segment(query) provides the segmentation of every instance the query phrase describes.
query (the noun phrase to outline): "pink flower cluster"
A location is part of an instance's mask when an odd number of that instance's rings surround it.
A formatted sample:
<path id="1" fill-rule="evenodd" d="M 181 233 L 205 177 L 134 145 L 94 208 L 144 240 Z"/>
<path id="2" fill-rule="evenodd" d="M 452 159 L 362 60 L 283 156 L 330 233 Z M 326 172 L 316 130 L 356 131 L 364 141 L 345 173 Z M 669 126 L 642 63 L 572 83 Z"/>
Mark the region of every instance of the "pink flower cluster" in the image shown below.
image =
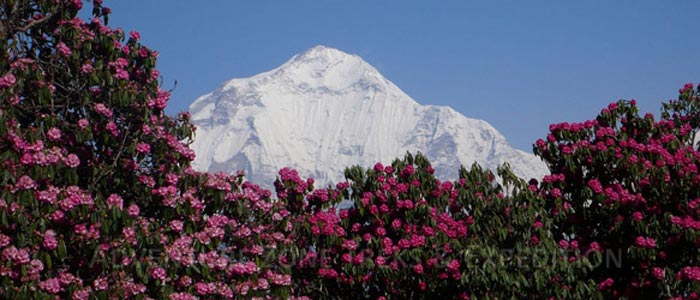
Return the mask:
<path id="1" fill-rule="evenodd" d="M 646 248 L 655 248 L 656 246 L 656 242 L 655 238 L 638 236 L 635 240 L 635 245 L 639 247 Z"/>
<path id="2" fill-rule="evenodd" d="M 681 269 L 678 273 L 676 277 L 679 280 L 685 280 L 696 281 L 696 282 L 700 281 L 700 267 L 696 266 L 686 266 Z"/>
<path id="3" fill-rule="evenodd" d="M 7 73 L 1 77 L 0 78 L 0 88 L 8 88 L 13 86 L 16 82 L 16 77 L 11 73 Z"/>

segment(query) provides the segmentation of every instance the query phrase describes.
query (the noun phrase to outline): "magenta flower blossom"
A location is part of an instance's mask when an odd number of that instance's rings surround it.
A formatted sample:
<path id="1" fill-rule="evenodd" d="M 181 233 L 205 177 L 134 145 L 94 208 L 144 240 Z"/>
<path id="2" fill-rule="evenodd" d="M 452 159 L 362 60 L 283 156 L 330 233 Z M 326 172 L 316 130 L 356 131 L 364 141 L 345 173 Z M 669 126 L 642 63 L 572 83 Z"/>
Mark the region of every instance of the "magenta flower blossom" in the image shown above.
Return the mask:
<path id="1" fill-rule="evenodd" d="M 58 244 L 58 242 L 55 236 L 55 232 L 52 230 L 47 230 L 44 234 L 42 246 L 48 250 L 52 250 L 56 248 Z"/>
<path id="2" fill-rule="evenodd" d="M 603 188 L 600 182 L 596 179 L 591 179 L 590 181 L 589 179 L 588 186 L 596 193 L 601 193 L 603 192 Z"/>
<path id="3" fill-rule="evenodd" d="M 161 267 L 157 267 L 151 271 L 151 277 L 156 280 L 165 280 L 167 277 L 166 271 L 162 268 Z"/>
<path id="4" fill-rule="evenodd" d="M 599 283 L 598 288 L 601 290 L 605 290 L 609 288 L 614 284 L 614 280 L 612 278 L 608 278 L 603 281 Z"/>
<path id="5" fill-rule="evenodd" d="M 116 123 L 112 121 L 111 121 L 107 123 L 106 127 L 107 131 L 109 131 L 111 135 L 115 137 L 119 136 L 119 132 L 118 127 Z"/>
<path id="6" fill-rule="evenodd" d="M 112 110 L 108 108 L 102 103 L 96 103 L 94 107 L 94 111 L 108 118 L 111 118 L 113 114 Z"/>
<path id="7" fill-rule="evenodd" d="M 195 289 L 198 294 L 202 295 L 206 295 L 211 293 L 215 291 L 214 289 L 211 289 L 209 284 L 203 282 L 199 282 L 195 284 Z"/>
<path id="8" fill-rule="evenodd" d="M 130 31 L 130 37 L 135 40 L 139 40 L 141 37 L 139 32 L 135 31 Z"/>
<path id="9" fill-rule="evenodd" d="M 67 155 L 65 159 L 64 158 L 64 163 L 71 168 L 74 168 L 80 165 L 80 160 L 77 155 L 76 155 L 72 153 L 68 155 Z"/>
<path id="10" fill-rule="evenodd" d="M 108 279 L 104 277 L 102 277 L 95 279 L 95 281 L 93 283 L 93 288 L 97 291 L 101 291 L 106 290 L 109 288 L 109 284 Z"/>
<path id="11" fill-rule="evenodd" d="M 115 194 L 111 194 L 107 199 L 107 203 L 109 208 L 113 208 L 115 207 L 120 210 L 123 208 L 123 200 L 119 195 Z"/>
<path id="12" fill-rule="evenodd" d="M 71 283 L 75 282 L 77 278 L 72 274 L 67 272 L 59 272 L 59 279 L 62 286 L 70 285 Z"/>
<path id="13" fill-rule="evenodd" d="M 657 267 L 654 267 L 652 271 L 653 276 L 657 279 L 659 280 L 663 280 L 665 277 L 665 270 L 661 268 Z"/>
<path id="14" fill-rule="evenodd" d="M 183 222 L 179 220 L 172 220 L 169 225 L 169 228 L 174 231 L 179 232 L 183 229 Z"/>
<path id="15" fill-rule="evenodd" d="M 81 66 L 81 73 L 85 74 L 89 74 L 95 71 L 94 67 L 91 64 L 87 63 Z"/>
<path id="16" fill-rule="evenodd" d="M 551 193 L 552 197 L 556 198 L 560 198 L 562 197 L 562 193 L 560 189 L 559 188 L 555 188 L 553 189 L 552 189 L 550 193 Z"/>
<path id="17" fill-rule="evenodd" d="M 353 240 L 345 240 L 343 243 L 343 248 L 344 248 L 350 251 L 354 251 L 357 247 L 357 245 L 355 241 Z"/>
<path id="18" fill-rule="evenodd" d="M 380 265 L 385 265 L 386 263 L 386 259 L 382 256 L 378 256 L 375 258 L 375 262 L 376 264 L 382 266 Z"/>
<path id="19" fill-rule="evenodd" d="M 59 54 L 65 57 L 70 56 L 72 53 L 71 49 L 64 43 L 63 42 L 59 42 L 56 46 L 56 50 L 57 50 Z"/>
<path id="20" fill-rule="evenodd" d="M 646 237 L 638 236 L 635 240 L 635 245 L 642 248 L 655 248 L 656 246 L 656 240 L 650 237 Z"/>
<path id="21" fill-rule="evenodd" d="M 34 259 L 29 262 L 27 273 L 31 275 L 29 276 L 34 276 L 39 274 L 43 269 L 44 271 L 44 265 L 42 261 L 37 259 Z"/>
<path id="22" fill-rule="evenodd" d="M 16 77 L 11 73 L 6 73 L 4 76 L 0 77 L 0 88 L 8 88 L 13 86 L 16 82 Z"/>
<path id="23" fill-rule="evenodd" d="M 421 264 L 417 264 L 413 266 L 413 271 L 417 274 L 423 274 L 423 272 L 424 270 L 422 265 Z"/>
<path id="24" fill-rule="evenodd" d="M 11 240 L 12 239 L 8 236 L 1 233 L 0 234 L 0 248 L 3 248 L 10 244 Z"/>
<path id="25" fill-rule="evenodd" d="M 188 293 L 181 293 L 177 292 L 179 293 L 172 293 L 169 295 L 169 299 L 172 300 L 195 300 L 199 299 L 199 298 L 195 296 Z"/>
<path id="26" fill-rule="evenodd" d="M 638 222 L 643 220 L 643 216 L 642 213 L 637 211 L 633 213 L 633 219 Z"/>
<path id="27" fill-rule="evenodd" d="M 85 289 L 75 290 L 77 291 L 73 292 L 72 297 L 73 300 L 88 300 L 90 296 L 91 292 L 91 289 L 89 288 L 83 288 Z"/>
<path id="28" fill-rule="evenodd" d="M 80 119 L 78 122 L 78 127 L 81 129 L 86 129 L 89 125 L 89 121 L 86 119 Z"/>
<path id="29" fill-rule="evenodd" d="M 114 78 L 122 80 L 129 80 L 129 74 L 126 70 L 122 69 L 118 69 L 115 71 Z"/>
<path id="30" fill-rule="evenodd" d="M 700 267 L 696 266 L 690 267 L 692 266 L 687 266 L 682 269 L 682 270 L 678 272 L 676 278 L 681 280 L 686 279 L 692 281 L 700 282 Z"/>
<path id="31" fill-rule="evenodd" d="M 61 291 L 63 290 L 61 286 L 58 278 L 51 278 L 46 280 L 39 283 L 39 288 L 44 291 L 51 294 L 57 294 Z"/>
<path id="32" fill-rule="evenodd" d="M 15 188 L 22 190 L 35 189 L 37 186 L 36 182 L 33 179 L 26 175 L 22 175 L 19 179 L 15 185 Z"/>

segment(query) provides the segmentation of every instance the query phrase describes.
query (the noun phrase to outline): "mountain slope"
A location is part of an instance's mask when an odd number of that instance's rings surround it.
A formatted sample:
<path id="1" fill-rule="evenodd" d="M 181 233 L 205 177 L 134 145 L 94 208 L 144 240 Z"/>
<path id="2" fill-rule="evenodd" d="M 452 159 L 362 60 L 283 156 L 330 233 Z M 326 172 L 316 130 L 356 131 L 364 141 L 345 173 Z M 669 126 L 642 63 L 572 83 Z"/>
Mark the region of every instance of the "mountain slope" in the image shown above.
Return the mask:
<path id="1" fill-rule="evenodd" d="M 211 93 L 199 97 L 189 107 L 193 121 L 198 127 L 196 139 L 193 147 L 197 154 L 194 166 L 199 170 L 232 172 L 240 169 L 245 170 L 253 182 L 270 186 L 281 167 L 294 167 L 304 176 L 312 176 L 320 183 L 342 180 L 344 167 L 353 165 L 370 166 L 379 161 L 387 163 L 409 151 L 413 153 L 422 152 L 431 160 L 438 176 L 447 179 L 454 178 L 460 164 L 468 166 L 475 162 L 492 169 L 505 162 L 509 162 L 517 175 L 528 177 L 541 177 L 547 170 L 540 160 L 525 152 L 512 148 L 501 134 L 485 121 L 467 118 L 448 107 L 420 105 L 358 56 L 322 46 L 318 46 L 294 57 L 278 68 L 249 78 L 230 80 Z"/>

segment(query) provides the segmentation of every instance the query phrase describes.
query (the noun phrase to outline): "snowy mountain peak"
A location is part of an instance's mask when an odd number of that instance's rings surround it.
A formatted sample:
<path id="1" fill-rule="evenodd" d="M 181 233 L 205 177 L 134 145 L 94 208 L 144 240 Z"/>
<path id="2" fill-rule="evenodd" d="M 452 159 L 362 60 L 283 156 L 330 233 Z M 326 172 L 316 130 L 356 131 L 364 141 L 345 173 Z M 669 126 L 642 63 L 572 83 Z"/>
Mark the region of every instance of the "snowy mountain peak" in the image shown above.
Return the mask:
<path id="1" fill-rule="evenodd" d="M 297 168 L 301 175 L 315 177 L 319 183 L 342 180 L 344 168 L 353 165 L 370 166 L 379 161 L 386 163 L 409 152 L 422 152 L 433 162 L 438 176 L 444 179 L 454 179 L 460 164 L 468 166 L 475 162 L 492 169 L 508 161 L 516 173 L 524 177 L 541 177 L 546 171 L 544 164 L 533 156 L 510 147 L 503 136 L 486 122 L 467 118 L 448 107 L 424 106 L 417 103 L 361 58 L 332 48 L 317 46 L 293 57 L 276 69 L 247 78 L 230 80 L 213 92 L 200 97 L 189 106 L 193 121 L 198 127 L 197 136 L 193 147 L 198 155 L 193 165 L 200 170 L 232 172 L 243 169 L 254 182 L 269 186 L 274 181 L 277 170 L 283 167 Z"/>
<path id="2" fill-rule="evenodd" d="M 359 56 L 353 55 L 334 48 L 329 47 L 321 45 L 316 45 L 318 46 L 313 47 L 294 57 L 292 61 L 303 63 L 319 63 L 323 64 L 343 62 L 354 59 L 357 60 L 362 60 Z"/>
<path id="3" fill-rule="evenodd" d="M 373 85 L 385 87 L 387 83 L 375 68 L 358 56 L 346 53 L 337 49 L 331 48 L 324 46 L 316 46 L 300 54 L 295 56 L 276 70 L 274 74 L 296 84 L 305 88 L 316 89 L 320 88 L 336 92 L 342 92 L 347 89 L 355 87 L 358 85 Z"/>

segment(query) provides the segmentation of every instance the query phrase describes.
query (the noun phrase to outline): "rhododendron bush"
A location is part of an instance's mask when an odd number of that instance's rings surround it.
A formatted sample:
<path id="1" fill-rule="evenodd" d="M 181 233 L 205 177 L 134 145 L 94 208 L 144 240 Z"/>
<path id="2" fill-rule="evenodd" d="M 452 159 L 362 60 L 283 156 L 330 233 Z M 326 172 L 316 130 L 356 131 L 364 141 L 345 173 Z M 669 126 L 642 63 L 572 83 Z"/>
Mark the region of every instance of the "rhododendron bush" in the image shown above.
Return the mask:
<path id="1" fill-rule="evenodd" d="M 297 251 L 293 267 L 294 284 L 297 291 L 316 295 L 320 299 L 501 299 L 519 298 L 534 299 L 563 298 L 588 299 L 590 295 L 585 282 L 577 277 L 591 266 L 590 260 L 579 252 L 570 252 L 576 259 L 570 259 L 548 234 L 551 223 L 543 219 L 545 212 L 535 194 L 525 182 L 514 176 L 505 165 L 499 172 L 505 186 L 496 183 L 494 175 L 475 165 L 470 170 L 460 169 L 460 179 L 455 182 L 437 180 L 429 163 L 422 155 L 409 156 L 388 166 L 378 164 L 366 171 L 358 167 L 348 169 L 345 173 L 350 182 L 339 183 L 335 188 L 310 191 L 308 181 L 302 180 L 294 171 L 282 170 L 277 185 L 278 198 L 287 205 L 297 224 L 304 224 L 295 228 Z"/>
<path id="2" fill-rule="evenodd" d="M 0 129 L 2 166 L 0 172 L 0 299 L 81 299 L 144 298 L 165 299 L 221 298 L 284 295 L 291 284 L 289 275 L 275 265 L 257 258 L 264 252 L 271 254 L 289 244 L 288 235 L 291 227 L 284 209 L 270 200 L 270 193 L 243 181 L 241 176 L 195 173 L 189 166 L 195 154 L 186 144 L 193 131 L 186 114 L 173 119 L 163 113 L 169 94 L 160 88 L 159 74 L 155 67 L 156 52 L 140 44 L 138 32 L 126 33 L 106 27 L 109 10 L 95 0 L 92 20 L 84 21 L 75 16 L 83 4 L 79 1 L 19 1 L 1 1 L 2 40 L 0 52 Z"/>
<path id="3" fill-rule="evenodd" d="M 282 168 L 273 193 L 245 180 L 244 174 L 200 173 L 190 167 L 195 154 L 188 146 L 195 130 L 185 112 L 174 118 L 163 113 L 169 97 L 155 68 L 157 53 L 141 44 L 138 32 L 127 33 L 107 26 L 110 11 L 98 0 L 92 2 L 92 20 L 76 17 L 83 4 L 80 0 L 16 0 L 0 3 L 0 299 L 568 299 L 697 299 L 700 288 L 700 182 L 697 131 L 700 126 L 698 91 L 686 84 L 677 100 L 664 104 L 659 122 L 651 115 L 639 116 L 634 101 L 620 101 L 603 110 L 595 121 L 555 124 L 546 140 L 537 141 L 534 151 L 548 163 L 552 174 L 528 182 L 513 175 L 506 164 L 494 173 L 476 166 L 461 169 L 455 181 L 438 181 L 429 162 L 420 153 L 367 169 L 356 167 L 346 169 L 346 181 L 317 190 L 312 179 L 303 179 L 293 170 Z"/>
<path id="4" fill-rule="evenodd" d="M 578 123 L 562 123 L 552 125 L 546 140 L 538 140 L 534 151 L 547 162 L 552 173 L 543 179 L 540 194 L 555 225 L 554 238 L 565 244 L 575 243 L 584 248 L 595 248 L 620 254 L 620 263 L 613 266 L 603 264 L 594 269 L 587 277 L 597 282 L 597 288 L 608 298 L 647 299 L 697 299 L 700 288 L 700 176 L 698 169 L 700 158 L 697 133 L 700 123 L 700 106 L 697 90 L 689 83 L 680 90 L 678 99 L 663 104 L 660 121 L 651 114 L 640 116 L 634 100 L 614 103 L 603 109 L 596 119 Z"/>

